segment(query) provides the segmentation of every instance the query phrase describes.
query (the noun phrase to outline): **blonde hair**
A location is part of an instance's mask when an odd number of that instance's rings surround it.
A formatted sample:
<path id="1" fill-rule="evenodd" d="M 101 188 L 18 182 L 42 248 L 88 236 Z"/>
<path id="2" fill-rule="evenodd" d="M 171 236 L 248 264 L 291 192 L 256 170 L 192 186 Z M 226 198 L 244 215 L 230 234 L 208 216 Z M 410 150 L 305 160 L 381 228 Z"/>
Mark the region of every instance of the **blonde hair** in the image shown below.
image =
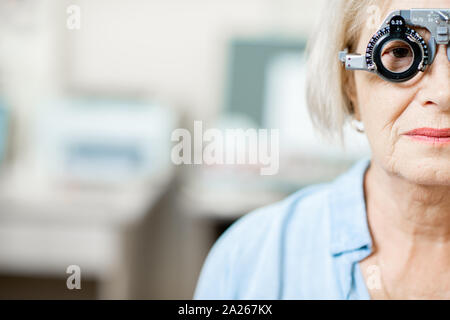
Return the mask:
<path id="1" fill-rule="evenodd" d="M 332 138 L 337 134 L 342 142 L 343 127 L 348 119 L 354 114 L 354 108 L 347 94 L 350 81 L 353 73 L 345 70 L 338 58 L 338 53 L 348 47 L 349 53 L 354 53 L 365 24 L 368 19 L 370 6 L 377 4 L 381 5 L 382 0 L 328 0 L 323 11 L 323 16 L 318 20 L 318 24 L 308 43 L 307 50 L 308 59 L 307 86 L 307 99 L 310 116 L 315 127 L 328 138 Z"/>

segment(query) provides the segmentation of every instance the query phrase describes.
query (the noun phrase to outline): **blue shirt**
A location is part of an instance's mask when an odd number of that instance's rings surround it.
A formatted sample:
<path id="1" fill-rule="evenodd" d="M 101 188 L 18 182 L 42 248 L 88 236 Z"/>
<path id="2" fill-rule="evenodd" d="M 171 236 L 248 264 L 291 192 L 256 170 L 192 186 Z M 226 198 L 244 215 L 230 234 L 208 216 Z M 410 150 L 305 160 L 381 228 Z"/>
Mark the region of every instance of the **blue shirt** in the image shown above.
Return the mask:
<path id="1" fill-rule="evenodd" d="M 364 159 L 355 164 L 351 169 L 330 183 L 312 186 L 301 190 L 280 202 L 247 214 L 234 223 L 215 243 L 206 260 L 199 278 L 194 298 L 208 300 L 269 300 L 288 299 L 294 300 L 307 299 L 371 299 L 358 263 L 370 255 L 372 250 L 372 241 L 368 226 L 364 194 L 364 175 L 370 163 L 370 159 Z"/>

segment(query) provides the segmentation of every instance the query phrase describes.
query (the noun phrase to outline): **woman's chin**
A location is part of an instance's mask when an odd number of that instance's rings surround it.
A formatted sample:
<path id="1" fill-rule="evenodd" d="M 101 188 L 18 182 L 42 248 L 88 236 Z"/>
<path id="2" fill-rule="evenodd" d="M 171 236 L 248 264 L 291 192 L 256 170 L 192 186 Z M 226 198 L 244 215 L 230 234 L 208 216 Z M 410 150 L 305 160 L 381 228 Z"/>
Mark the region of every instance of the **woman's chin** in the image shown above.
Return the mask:
<path id="1" fill-rule="evenodd" d="M 450 159 L 437 158 L 433 159 L 427 158 L 419 159 L 406 159 L 399 171 L 400 175 L 412 182 L 418 184 L 422 185 L 439 186 L 446 186 L 450 187 Z"/>

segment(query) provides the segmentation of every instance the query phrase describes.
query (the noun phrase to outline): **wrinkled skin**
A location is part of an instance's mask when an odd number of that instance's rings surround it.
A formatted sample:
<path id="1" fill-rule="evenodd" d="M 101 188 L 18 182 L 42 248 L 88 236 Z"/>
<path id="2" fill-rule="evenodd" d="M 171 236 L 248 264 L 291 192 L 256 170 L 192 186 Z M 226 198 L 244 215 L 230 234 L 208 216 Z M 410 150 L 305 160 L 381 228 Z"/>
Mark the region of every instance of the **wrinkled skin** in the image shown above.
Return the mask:
<path id="1" fill-rule="evenodd" d="M 356 93 L 354 99 L 359 112 L 358 116 L 363 120 L 368 138 L 377 164 L 390 173 L 421 184 L 450 186 L 450 145 L 438 146 L 415 141 L 403 134 L 413 129 L 426 127 L 431 128 L 450 128 L 450 64 L 447 57 L 446 46 L 440 45 L 434 62 L 425 73 L 419 73 L 415 78 L 403 83 L 393 83 L 385 81 L 373 74 L 362 72 L 354 73 L 355 79 Z M 450 1 L 409 1 L 393 1 L 386 13 L 402 8 L 429 8 L 439 7 L 450 8 Z M 372 29 L 366 27 L 360 39 L 357 52 L 364 53 L 369 39 L 377 31 L 377 27 Z M 429 33 L 424 29 L 416 29 L 425 39 L 429 38 Z"/>
<path id="2" fill-rule="evenodd" d="M 373 254 L 359 263 L 367 284 L 372 276 L 378 277 L 381 288 L 368 288 L 373 299 L 401 298 L 428 299 L 450 299 L 450 143 L 437 143 L 420 141 L 404 134 L 416 128 L 430 128 L 441 129 L 450 128 L 450 63 L 448 59 L 446 46 L 439 45 L 434 64 L 424 73 L 420 73 L 412 79 L 403 83 L 394 83 L 388 82 L 371 73 L 359 71 L 352 71 L 352 80 L 347 89 L 356 110 L 356 118 L 362 120 L 373 153 L 371 165 L 365 177 L 365 192 L 368 221 L 373 240 Z M 393 10 L 413 8 L 450 8 L 450 0 L 394 0 L 382 7 L 381 20 Z M 381 23 L 374 26 L 365 25 L 357 47 L 357 53 L 364 53 L 368 42 Z M 416 29 L 426 40 L 430 36 L 425 29 Z"/>

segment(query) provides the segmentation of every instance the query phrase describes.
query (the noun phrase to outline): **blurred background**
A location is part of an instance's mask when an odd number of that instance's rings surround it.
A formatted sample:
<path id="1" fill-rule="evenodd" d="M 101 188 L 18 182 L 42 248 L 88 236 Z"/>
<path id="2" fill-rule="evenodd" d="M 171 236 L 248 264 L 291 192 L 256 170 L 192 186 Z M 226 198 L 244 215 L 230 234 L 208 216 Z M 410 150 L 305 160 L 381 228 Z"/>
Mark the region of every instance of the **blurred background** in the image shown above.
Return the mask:
<path id="1" fill-rule="evenodd" d="M 205 257 L 212 244 L 231 223 L 251 210 L 279 200 L 308 185 L 331 180 L 370 152 L 366 140 L 347 127 L 345 148 L 325 141 L 314 132 L 306 110 L 305 91 L 305 48 L 327 0 L 0 0 L 0 298 L 67 299 L 191 299 Z M 174 165 L 171 160 L 171 133 L 178 128 L 193 130 L 194 120 L 203 121 L 204 128 L 274 128 L 280 130 L 280 171 L 275 176 L 261 176 L 256 165 Z M 69 290 L 66 285 L 69 265 L 78 265 L 81 271 L 81 290 Z"/>

